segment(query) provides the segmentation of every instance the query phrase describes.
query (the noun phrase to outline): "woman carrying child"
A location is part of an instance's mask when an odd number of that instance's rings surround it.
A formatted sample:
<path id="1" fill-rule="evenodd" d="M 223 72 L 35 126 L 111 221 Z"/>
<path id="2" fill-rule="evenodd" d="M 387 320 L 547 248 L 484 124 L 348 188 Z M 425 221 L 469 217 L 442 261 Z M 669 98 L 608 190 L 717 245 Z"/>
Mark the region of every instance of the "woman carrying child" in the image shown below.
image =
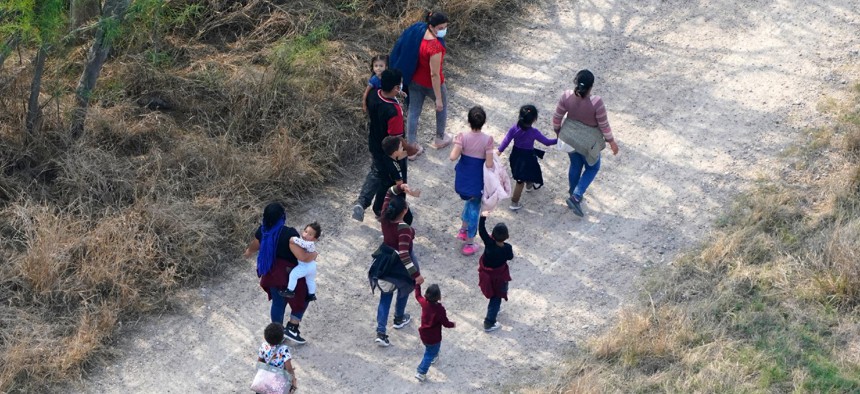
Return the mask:
<path id="1" fill-rule="evenodd" d="M 543 151 L 534 149 L 534 141 L 536 140 L 547 146 L 555 145 L 558 140 L 545 137 L 537 128 L 532 127 L 538 116 L 538 111 L 534 105 L 525 105 L 520 108 L 518 123 L 509 129 L 498 149 L 501 155 L 513 139 L 514 144 L 509 160 L 513 178 L 516 182 L 511 200 L 510 210 L 518 210 L 522 208 L 520 200 L 524 186 L 527 186 L 529 191 L 539 189 L 543 184 L 542 171 L 537 159 L 543 156 Z"/>
<path id="2" fill-rule="evenodd" d="M 260 285 L 267 294 L 271 303 L 270 316 L 273 323 L 283 324 L 287 305 L 290 305 L 291 312 L 284 331 L 286 336 L 291 340 L 299 344 L 305 344 L 305 339 L 300 336 L 299 325 L 309 303 L 307 282 L 304 278 L 298 280 L 295 290 L 295 296 L 288 301 L 278 293 L 287 287 L 288 283 L 289 271 L 298 265 L 298 260 L 307 261 L 314 261 L 318 254 L 305 252 L 301 247 L 290 242 L 290 238 L 299 237 L 298 231 L 294 228 L 285 226 L 286 214 L 283 206 L 275 201 L 266 206 L 263 213 L 262 224 L 256 231 L 252 240 L 244 252 L 244 257 L 248 258 L 259 250 L 257 258 L 257 274 L 260 279 Z"/>
<path id="3" fill-rule="evenodd" d="M 455 190 L 465 202 L 461 218 L 461 226 L 457 235 L 458 239 L 465 241 L 461 251 L 463 255 L 469 256 L 474 254 L 478 249 L 473 240 L 477 232 L 478 219 L 481 209 L 481 202 L 484 185 L 484 177 L 483 166 L 493 169 L 493 150 L 494 144 L 492 136 L 481 132 L 486 120 L 486 114 L 482 107 L 476 106 L 468 111 L 468 121 L 472 131 L 459 133 L 456 137 L 450 156 L 451 161 L 459 160 L 455 168 Z"/>
<path id="4" fill-rule="evenodd" d="M 511 280 L 508 263 L 514 257 L 511 245 L 505 242 L 508 238 L 508 229 L 504 223 L 497 223 L 494 227 L 491 235 L 487 232 L 485 222 L 489 212 L 484 211 L 480 217 L 479 226 L 480 236 L 485 246 L 484 252 L 480 258 L 478 270 L 479 276 L 479 286 L 482 292 L 489 300 L 486 316 L 484 320 L 484 329 L 486 333 L 497 330 L 502 326 L 496 321 L 501 305 L 502 299 L 507 300 L 508 284 Z"/>
<path id="5" fill-rule="evenodd" d="M 415 297 L 421 306 L 422 310 L 421 321 L 421 325 L 419 329 L 419 335 L 425 347 L 425 352 L 421 362 L 418 367 L 415 377 L 421 382 L 426 381 L 430 365 L 435 363 L 440 352 L 442 336 L 441 329 L 443 326 L 447 328 L 455 328 L 455 323 L 448 320 L 445 307 L 441 303 L 441 290 L 437 284 L 433 284 L 429 286 L 425 294 L 422 297 L 420 284 L 415 284 Z"/>

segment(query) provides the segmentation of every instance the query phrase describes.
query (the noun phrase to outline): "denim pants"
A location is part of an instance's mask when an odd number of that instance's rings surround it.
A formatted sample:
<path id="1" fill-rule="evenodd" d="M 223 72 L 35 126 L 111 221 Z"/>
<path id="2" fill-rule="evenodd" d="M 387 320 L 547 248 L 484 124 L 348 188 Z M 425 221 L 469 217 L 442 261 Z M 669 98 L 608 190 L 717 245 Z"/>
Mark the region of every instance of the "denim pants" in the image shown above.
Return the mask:
<path id="1" fill-rule="evenodd" d="M 479 221 L 481 205 L 481 197 L 473 197 L 465 201 L 464 207 L 461 218 L 467 225 L 467 238 L 474 238 L 477 233 L 478 221 Z"/>
<path id="2" fill-rule="evenodd" d="M 438 355 L 440 351 L 441 346 L 441 342 L 431 345 L 425 344 L 425 352 L 421 362 L 416 370 L 420 374 L 426 374 L 429 370 L 430 366 L 432 362 Z"/>
<path id="3" fill-rule="evenodd" d="M 315 261 L 309 262 L 299 262 L 297 266 L 292 269 L 289 275 L 289 280 L 287 288 L 291 290 L 295 290 L 298 279 L 304 277 L 306 280 L 309 294 L 316 294 L 316 284 L 315 280 L 317 273 L 317 265 Z"/>
<path id="4" fill-rule="evenodd" d="M 588 165 L 584 156 L 576 152 L 569 152 L 570 164 L 568 176 L 569 178 L 569 194 L 577 197 L 577 199 L 581 200 L 589 186 L 596 176 L 600 168 L 601 160 L 600 156 L 594 165 Z"/>
<path id="5" fill-rule="evenodd" d="M 377 217 L 381 215 L 381 210 L 384 203 L 385 196 L 389 188 L 394 185 L 389 179 L 382 174 L 375 164 L 371 164 L 371 167 L 365 179 L 356 202 L 365 209 L 372 205 L 372 211 Z M 406 159 L 400 160 L 402 175 L 406 176 Z M 412 223 L 411 209 L 405 220 L 408 224 Z M 404 177 L 404 183 L 407 181 Z"/>
<path id="6" fill-rule="evenodd" d="M 413 82 L 409 84 L 409 101 L 406 136 L 408 143 L 412 144 L 417 142 L 417 132 L 419 120 L 425 98 L 429 98 L 435 102 L 435 94 L 432 88 L 424 87 Z M 440 88 L 442 97 L 443 110 L 440 112 L 436 112 L 434 107 L 433 111 L 436 115 L 436 138 L 443 138 L 445 133 L 448 107 L 448 97 L 446 84 L 442 83 Z"/>
<path id="7" fill-rule="evenodd" d="M 493 297 L 489 299 L 487 310 L 487 314 L 485 318 L 484 323 L 485 327 L 488 327 L 494 325 L 501 307 L 502 297 Z M 503 289 L 504 292 L 507 292 L 508 286 L 508 282 L 505 282 Z"/>
<path id="8" fill-rule="evenodd" d="M 269 292 L 272 298 L 271 303 L 270 314 L 271 322 L 285 324 L 284 318 L 286 313 L 287 300 L 280 295 L 278 287 L 270 287 Z M 293 312 L 291 309 L 290 319 L 301 321 L 303 314 L 307 311 L 305 310 L 299 313 Z M 309 303 L 307 300 L 304 307 L 307 308 Z"/>
<path id="9" fill-rule="evenodd" d="M 397 297 L 395 303 L 395 313 L 394 318 L 398 319 L 403 317 L 405 313 L 405 309 L 410 295 L 415 289 L 404 286 L 405 287 L 398 286 L 396 290 L 387 293 L 381 291 L 377 312 L 377 332 L 385 334 L 392 301 L 395 291 L 397 292 Z M 420 265 L 415 255 L 413 250 L 410 250 L 410 256 L 415 266 L 420 270 Z"/>

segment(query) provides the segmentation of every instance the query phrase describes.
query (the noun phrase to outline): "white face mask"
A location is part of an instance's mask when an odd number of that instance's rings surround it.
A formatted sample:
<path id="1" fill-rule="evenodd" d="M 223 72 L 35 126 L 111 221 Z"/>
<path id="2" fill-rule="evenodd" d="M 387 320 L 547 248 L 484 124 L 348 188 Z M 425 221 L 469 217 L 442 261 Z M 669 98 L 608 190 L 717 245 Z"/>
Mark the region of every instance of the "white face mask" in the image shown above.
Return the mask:
<path id="1" fill-rule="evenodd" d="M 439 38 L 443 38 L 446 36 L 447 32 L 447 28 L 445 29 L 439 30 L 436 32 L 436 36 Z"/>

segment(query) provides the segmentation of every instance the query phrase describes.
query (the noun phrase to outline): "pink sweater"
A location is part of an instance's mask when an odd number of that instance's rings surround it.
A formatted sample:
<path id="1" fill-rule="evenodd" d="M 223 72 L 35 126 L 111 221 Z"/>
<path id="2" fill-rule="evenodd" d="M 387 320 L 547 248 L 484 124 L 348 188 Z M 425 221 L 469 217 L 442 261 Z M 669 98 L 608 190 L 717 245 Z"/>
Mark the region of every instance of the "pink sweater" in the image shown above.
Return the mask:
<path id="1" fill-rule="evenodd" d="M 552 121 L 554 131 L 558 132 L 561 128 L 561 124 L 565 114 L 570 119 L 579 121 L 586 125 L 594 127 L 599 127 L 606 141 L 611 142 L 614 138 L 609 124 L 606 110 L 602 100 L 599 96 L 592 95 L 582 98 L 575 95 L 573 90 L 566 90 L 561 97 L 559 101 Z"/>

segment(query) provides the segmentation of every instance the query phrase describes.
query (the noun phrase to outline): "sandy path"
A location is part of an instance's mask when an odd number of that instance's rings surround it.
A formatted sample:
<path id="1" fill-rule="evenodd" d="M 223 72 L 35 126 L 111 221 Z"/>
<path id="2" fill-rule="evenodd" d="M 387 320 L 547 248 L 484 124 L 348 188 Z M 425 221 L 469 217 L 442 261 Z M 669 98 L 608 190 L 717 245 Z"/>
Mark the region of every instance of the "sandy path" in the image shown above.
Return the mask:
<path id="1" fill-rule="evenodd" d="M 517 257 L 512 264 L 511 300 L 499 317 L 504 329 L 489 336 L 480 329 L 486 302 L 476 287 L 476 258 L 460 257 L 455 239 L 461 202 L 453 191 L 453 165 L 447 159 L 448 150 L 428 153 L 410 167 L 411 183 L 425 190 L 421 199 L 415 200 L 417 247 L 426 279 L 442 284 L 444 302 L 458 328 L 445 331 L 441 360 L 430 372 L 430 382 L 419 385 L 412 376 L 423 352 L 414 322 L 403 330 L 389 330 L 393 346 L 383 349 L 374 344 L 376 297 L 371 295 L 364 280 L 370 252 L 379 241 L 377 224 L 369 218 L 361 225 L 348 218 L 349 203 L 354 199 L 364 167 L 345 186 L 328 188 L 329 199 L 308 210 L 289 209 L 291 226 L 319 218 L 328 231 L 320 247 L 320 301 L 311 307 L 301 328 L 309 343 L 294 349 L 302 392 L 485 392 L 539 382 L 568 349 L 609 325 L 621 305 L 635 300 L 635 284 L 644 266 L 669 262 L 679 250 L 695 245 L 731 196 L 750 185 L 763 170 L 778 169 L 773 157 L 812 120 L 820 89 L 827 91 L 851 79 L 839 65 L 858 61 L 860 18 L 854 1 L 714 1 L 698 6 L 682 0 L 625 2 L 548 0 L 548 6 L 514 31 L 470 70 L 451 70 L 452 132 L 465 129 L 465 111 L 476 103 L 488 109 L 489 129 L 499 143 L 520 105 L 532 101 L 542 110 L 538 127 L 548 132 L 555 101 L 579 68 L 588 67 L 598 75 L 595 93 L 604 97 L 622 152 L 618 157 L 604 157 L 603 168 L 586 198 L 586 219 L 577 219 L 565 205 L 567 156 L 552 150 L 543 163 L 547 187 L 524 196 L 525 209 L 515 214 L 503 208 L 489 222 L 507 221 Z M 253 356 L 268 320 L 268 304 L 258 287 L 250 261 L 228 277 L 182 294 L 181 308 L 173 314 L 149 318 L 127 329 L 114 349 L 121 354 L 112 365 L 97 369 L 76 392 L 245 392 L 253 374 Z M 427 107 L 422 120 L 423 136 L 430 136 Z M 413 298 L 407 309 L 414 316 L 421 314 Z"/>

